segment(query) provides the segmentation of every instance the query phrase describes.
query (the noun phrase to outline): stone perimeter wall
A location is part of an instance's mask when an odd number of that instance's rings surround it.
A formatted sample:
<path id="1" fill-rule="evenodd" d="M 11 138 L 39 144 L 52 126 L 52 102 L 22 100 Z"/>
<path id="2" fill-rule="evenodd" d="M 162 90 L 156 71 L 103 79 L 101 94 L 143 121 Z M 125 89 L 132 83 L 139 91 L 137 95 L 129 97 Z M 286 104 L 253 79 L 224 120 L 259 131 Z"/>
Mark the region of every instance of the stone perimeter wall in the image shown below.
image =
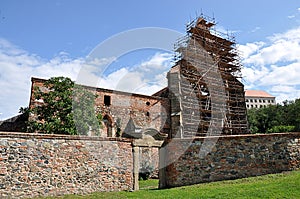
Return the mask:
<path id="1" fill-rule="evenodd" d="M 130 139 L 69 136 L 16 133 L 8 133 L 0 132 L 0 198 L 19 198 L 39 196 L 54 196 L 66 194 L 86 194 L 97 191 L 108 191 L 133 190 L 133 159 L 131 141 Z"/>
<path id="2" fill-rule="evenodd" d="M 160 179 L 160 188 L 189 185 L 206 182 L 240 178 L 281 172 L 300 168 L 300 133 L 286 133 L 284 134 L 252 135 L 244 135 L 203 138 L 197 138 L 193 140 L 187 139 L 177 139 L 169 140 L 169 143 L 164 147 L 166 152 L 164 153 L 166 164 L 169 164 L 164 171 L 164 175 Z M 202 143 L 207 143 L 206 148 Z M 206 156 L 202 155 L 208 152 Z M 201 153 L 199 152 L 202 146 Z"/>
<path id="3" fill-rule="evenodd" d="M 53 135 L 18 133 L 10 133 L 0 132 L 0 198 L 19 198 L 39 196 L 55 196 L 67 194 L 86 194 L 97 191 L 113 191 L 130 190 L 134 189 L 133 171 L 134 165 L 133 160 L 132 139 L 88 137 L 80 136 Z M 160 151 L 160 159 L 168 165 L 165 169 L 161 169 L 160 184 L 161 188 L 187 185 L 206 182 L 247 177 L 298 169 L 300 168 L 300 133 L 290 133 L 288 134 L 251 135 L 226 136 L 189 139 L 176 139 L 168 140 Z"/>

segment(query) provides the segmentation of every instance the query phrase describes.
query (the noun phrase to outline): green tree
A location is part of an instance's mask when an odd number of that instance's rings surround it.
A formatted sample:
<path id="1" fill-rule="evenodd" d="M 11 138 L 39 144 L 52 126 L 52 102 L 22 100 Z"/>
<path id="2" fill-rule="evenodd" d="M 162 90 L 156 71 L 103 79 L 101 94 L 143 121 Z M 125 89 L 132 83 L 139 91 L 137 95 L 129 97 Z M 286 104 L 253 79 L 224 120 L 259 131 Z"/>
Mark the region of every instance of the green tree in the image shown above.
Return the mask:
<path id="1" fill-rule="evenodd" d="M 295 101 L 291 101 L 287 102 L 287 101 L 285 102 L 283 107 L 284 109 L 285 114 L 284 117 L 284 125 L 290 125 L 295 127 L 294 131 L 300 131 L 300 99 L 296 99 Z"/>
<path id="2" fill-rule="evenodd" d="M 68 134 L 75 135 L 79 134 L 83 135 L 87 135 L 89 131 L 99 131 L 99 122 L 96 117 L 94 107 L 94 100 L 96 96 L 91 92 L 80 86 L 75 86 L 74 82 L 70 79 L 65 77 L 52 77 L 43 84 L 46 90 L 42 90 L 38 87 L 34 88 L 34 98 L 42 101 L 41 105 L 34 107 L 30 111 L 35 117 L 29 121 L 27 128 L 29 132 L 36 132 L 52 134 Z"/>
<path id="3" fill-rule="evenodd" d="M 250 133 L 253 133 L 254 134 L 259 132 L 258 125 L 259 127 L 259 124 L 256 113 L 256 109 L 249 109 L 247 112 L 248 123 L 249 125 Z"/>
<path id="4" fill-rule="evenodd" d="M 257 109 L 251 109 L 247 111 L 248 121 L 251 133 L 276 133 L 283 132 L 300 131 L 300 99 L 296 99 L 295 101 L 285 101 L 281 104 L 273 105 L 269 105 L 268 107 Z"/>
<path id="5" fill-rule="evenodd" d="M 88 132 L 93 132 L 93 134 L 99 135 L 100 131 L 99 132 L 101 125 L 102 117 L 102 116 L 99 112 L 96 116 L 95 111 L 94 104 L 96 96 L 95 94 L 79 85 L 75 85 L 73 93 L 73 115 L 74 121 L 77 131 L 80 135 L 88 135 Z"/>

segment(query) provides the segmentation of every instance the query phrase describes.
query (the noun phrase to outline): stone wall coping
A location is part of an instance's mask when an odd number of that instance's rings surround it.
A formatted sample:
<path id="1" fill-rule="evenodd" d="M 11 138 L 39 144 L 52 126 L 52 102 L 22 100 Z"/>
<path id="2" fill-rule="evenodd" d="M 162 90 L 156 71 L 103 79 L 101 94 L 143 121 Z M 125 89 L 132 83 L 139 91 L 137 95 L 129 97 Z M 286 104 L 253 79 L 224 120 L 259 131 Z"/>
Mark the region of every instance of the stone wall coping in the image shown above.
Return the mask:
<path id="1" fill-rule="evenodd" d="M 132 143 L 133 146 L 142 147 L 161 147 L 163 143 L 163 140 L 156 140 L 150 135 L 144 135 L 142 139 L 134 139 Z"/>
<path id="2" fill-rule="evenodd" d="M 112 141 L 131 142 L 132 144 L 133 139 L 129 138 L 120 138 L 106 137 L 88 136 L 70 135 L 50 134 L 29 133 L 19 132 L 0 132 L 0 138 L 13 138 L 28 139 L 32 138 L 33 139 L 52 139 L 71 140 L 78 140 L 97 141 Z"/>
<path id="3" fill-rule="evenodd" d="M 107 137 L 90 136 L 72 135 L 49 134 L 32 133 L 18 132 L 17 132 L 0 132 L 0 138 L 21 138 L 26 139 L 30 138 L 41 139 L 53 139 L 74 140 L 80 140 L 101 141 L 116 141 L 129 142 L 133 143 L 134 139 L 132 138 Z M 232 139 L 255 138 L 262 137 L 260 138 L 275 137 L 273 136 L 280 137 L 300 137 L 300 132 L 293 132 L 291 133 L 283 133 L 261 134 L 253 134 L 233 135 L 229 135 L 211 136 L 203 137 L 181 138 L 176 138 L 168 139 L 168 141 L 173 140 L 180 140 L 184 141 L 195 140 L 193 141 L 208 139 Z"/>
<path id="4" fill-rule="evenodd" d="M 261 134 L 251 134 L 233 135 L 228 135 L 212 136 L 200 137 L 182 138 L 176 138 L 168 139 L 168 141 L 175 140 L 179 140 L 186 141 L 195 140 L 193 141 L 208 139 L 236 139 L 251 138 L 255 138 L 262 137 L 260 138 L 275 137 L 299 137 L 300 139 L 300 132 L 291 132 L 289 133 L 279 133 Z"/>

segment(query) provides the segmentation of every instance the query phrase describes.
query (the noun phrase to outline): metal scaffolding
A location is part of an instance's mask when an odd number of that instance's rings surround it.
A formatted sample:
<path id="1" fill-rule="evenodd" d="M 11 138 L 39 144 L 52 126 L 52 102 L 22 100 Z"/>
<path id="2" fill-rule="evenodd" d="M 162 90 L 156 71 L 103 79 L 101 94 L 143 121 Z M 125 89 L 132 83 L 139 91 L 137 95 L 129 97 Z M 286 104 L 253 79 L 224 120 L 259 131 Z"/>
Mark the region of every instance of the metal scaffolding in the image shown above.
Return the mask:
<path id="1" fill-rule="evenodd" d="M 187 35 L 176 42 L 175 47 L 175 64 L 169 72 L 169 84 L 171 103 L 171 118 L 172 124 L 178 127 L 172 129 L 172 137 L 185 137 L 226 134 L 228 135 L 248 133 L 244 89 L 244 85 L 240 82 L 241 74 L 241 67 L 240 60 L 233 36 L 221 33 L 213 29 L 215 21 L 202 15 L 202 16 L 194 20 L 187 25 Z"/>

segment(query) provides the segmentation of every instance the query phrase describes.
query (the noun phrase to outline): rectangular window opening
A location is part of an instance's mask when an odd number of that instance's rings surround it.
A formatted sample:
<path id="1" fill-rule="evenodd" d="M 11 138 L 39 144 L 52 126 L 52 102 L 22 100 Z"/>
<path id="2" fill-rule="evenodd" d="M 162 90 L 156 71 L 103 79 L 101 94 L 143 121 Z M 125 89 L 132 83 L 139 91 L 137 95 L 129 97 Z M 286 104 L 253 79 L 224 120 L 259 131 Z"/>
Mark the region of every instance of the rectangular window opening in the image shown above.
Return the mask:
<path id="1" fill-rule="evenodd" d="M 104 96 L 104 105 L 109 106 L 111 105 L 111 96 L 105 95 Z"/>

